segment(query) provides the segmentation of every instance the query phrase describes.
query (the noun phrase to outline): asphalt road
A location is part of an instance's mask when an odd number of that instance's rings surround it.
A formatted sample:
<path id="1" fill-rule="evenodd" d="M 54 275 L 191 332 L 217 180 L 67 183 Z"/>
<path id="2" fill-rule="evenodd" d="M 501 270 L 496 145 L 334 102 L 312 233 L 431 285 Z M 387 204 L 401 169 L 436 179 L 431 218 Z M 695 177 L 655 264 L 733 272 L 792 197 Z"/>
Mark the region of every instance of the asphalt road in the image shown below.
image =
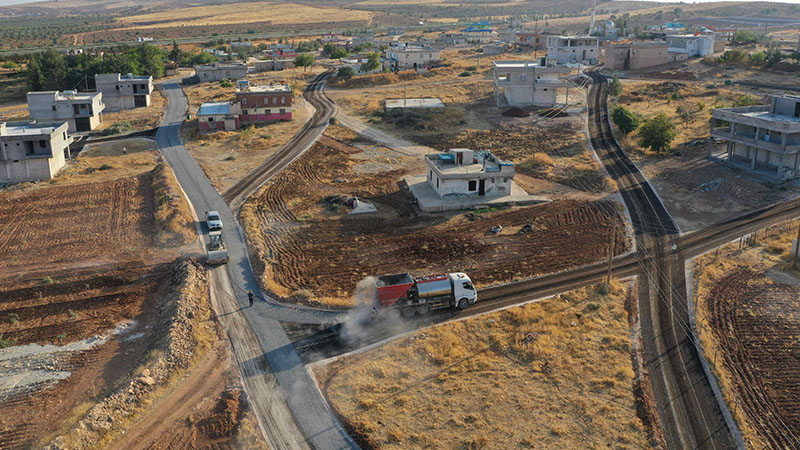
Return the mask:
<path id="1" fill-rule="evenodd" d="M 162 89 L 168 100 L 168 107 L 156 137 L 159 148 L 170 165 L 198 216 L 202 218 L 206 210 L 215 210 L 219 212 L 224 225 L 223 236 L 230 258 L 227 268 L 232 292 L 240 307 L 239 313 L 243 314 L 256 337 L 266 357 L 268 368 L 274 375 L 295 420 L 311 447 L 318 449 L 332 449 L 357 448 L 330 411 L 326 403 L 278 321 L 313 323 L 322 323 L 336 320 L 341 313 L 290 307 L 278 304 L 261 294 L 248 259 L 244 234 L 229 207 L 182 144 L 180 138 L 180 127 L 186 114 L 187 100 L 178 83 L 162 84 Z M 247 291 L 253 291 L 260 297 L 253 308 L 247 307 Z M 260 398 L 252 398 L 255 403 Z"/>

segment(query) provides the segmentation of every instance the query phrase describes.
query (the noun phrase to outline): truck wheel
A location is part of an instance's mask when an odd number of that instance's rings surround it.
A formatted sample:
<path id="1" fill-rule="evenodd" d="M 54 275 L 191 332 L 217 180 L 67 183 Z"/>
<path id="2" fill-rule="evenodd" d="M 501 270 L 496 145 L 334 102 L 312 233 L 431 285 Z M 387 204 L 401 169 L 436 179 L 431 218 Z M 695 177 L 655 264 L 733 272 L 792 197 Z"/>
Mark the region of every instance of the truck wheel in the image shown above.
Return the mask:
<path id="1" fill-rule="evenodd" d="M 466 310 L 469 305 L 469 301 L 465 298 L 463 298 L 458 301 L 458 309 L 464 311 L 462 310 Z"/>
<path id="2" fill-rule="evenodd" d="M 414 307 L 409 306 L 402 309 L 402 314 L 404 318 L 409 319 L 413 317 L 415 313 L 416 312 Z"/>
<path id="3" fill-rule="evenodd" d="M 423 305 L 418 305 L 416 308 L 416 313 L 420 315 L 425 315 L 429 313 L 431 308 L 430 309 L 430 305 L 426 304 L 421 304 Z"/>

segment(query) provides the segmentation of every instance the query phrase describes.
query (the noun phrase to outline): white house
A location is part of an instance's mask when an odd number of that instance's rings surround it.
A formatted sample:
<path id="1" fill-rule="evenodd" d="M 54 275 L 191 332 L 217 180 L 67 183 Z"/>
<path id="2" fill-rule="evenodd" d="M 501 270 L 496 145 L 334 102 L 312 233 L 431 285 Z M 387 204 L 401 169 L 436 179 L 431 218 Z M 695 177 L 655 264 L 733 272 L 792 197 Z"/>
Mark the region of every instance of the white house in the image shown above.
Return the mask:
<path id="1" fill-rule="evenodd" d="M 0 182 L 19 182 L 52 179 L 65 164 L 65 160 L 68 156 L 69 146 L 73 139 L 68 133 L 68 126 L 67 122 L 49 123 L 21 122 L 16 123 L 0 122 Z"/>
<path id="2" fill-rule="evenodd" d="M 598 60 L 599 54 L 599 38 L 587 36 L 547 36 L 547 59 L 556 61 L 560 64 L 576 63 L 593 64 Z"/>
<path id="3" fill-rule="evenodd" d="M 515 174 L 515 168 L 513 163 L 502 161 L 488 151 L 476 151 L 469 149 L 451 149 L 445 153 L 426 155 L 425 160 L 428 169 L 427 176 L 427 182 L 440 198 L 452 196 L 503 196 L 511 194 L 512 181 Z"/>
<path id="4" fill-rule="evenodd" d="M 704 57 L 714 54 L 714 35 L 704 34 L 694 35 L 696 34 L 684 34 L 682 35 L 669 35 L 666 39 L 669 53 L 680 53 L 685 54 L 689 57 Z"/>
<path id="5" fill-rule="evenodd" d="M 386 59 L 392 69 L 415 69 L 428 66 L 440 60 L 440 50 L 434 48 L 429 46 L 420 46 L 409 44 L 401 44 L 390 47 L 386 52 Z"/>

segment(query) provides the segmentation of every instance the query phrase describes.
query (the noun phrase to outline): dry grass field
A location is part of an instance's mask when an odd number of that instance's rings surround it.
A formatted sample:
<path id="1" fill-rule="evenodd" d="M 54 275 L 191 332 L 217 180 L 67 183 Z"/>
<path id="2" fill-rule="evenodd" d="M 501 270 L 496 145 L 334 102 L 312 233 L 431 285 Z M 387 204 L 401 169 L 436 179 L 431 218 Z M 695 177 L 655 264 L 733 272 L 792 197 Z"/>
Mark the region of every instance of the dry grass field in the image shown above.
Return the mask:
<path id="1" fill-rule="evenodd" d="M 750 449 L 789 448 L 800 444 L 800 439 L 779 426 L 780 422 L 795 429 L 800 420 L 797 405 L 800 383 L 797 379 L 797 356 L 800 343 L 796 332 L 800 319 L 798 296 L 800 292 L 800 271 L 792 270 L 790 249 L 797 232 L 798 221 L 790 221 L 756 232 L 743 242 L 738 240 L 697 258 L 694 265 L 694 300 L 697 304 L 697 327 L 704 350 L 720 383 L 727 403 L 735 413 L 735 417 Z"/>
<path id="2" fill-rule="evenodd" d="M 367 25 L 374 15 L 367 11 L 348 10 L 332 7 L 316 7 L 291 3 L 255 2 L 253 3 L 236 3 L 220 5 L 191 7 L 119 18 L 122 23 L 133 26 L 139 29 L 189 26 L 199 26 L 233 24 L 259 22 L 270 22 L 274 24 L 318 23 L 328 22 L 337 17 L 345 17 L 350 21 L 364 21 Z"/>
<path id="3" fill-rule="evenodd" d="M 106 133 L 116 134 L 116 132 L 121 133 L 151 129 L 159 126 L 161 119 L 166 108 L 166 101 L 160 90 L 155 89 L 151 96 L 151 105 L 146 108 L 139 108 L 115 112 L 103 112 L 103 123 L 98 129 L 102 131 L 107 129 Z"/>
<path id="4" fill-rule="evenodd" d="M 615 282 L 609 295 L 603 296 L 594 288 L 585 288 L 536 303 L 419 331 L 367 352 L 342 358 L 326 366 L 316 367 L 315 373 L 327 398 L 346 426 L 364 448 L 399 449 L 455 448 L 472 449 L 507 449 L 511 448 L 562 449 L 593 448 L 638 449 L 650 447 L 647 430 L 637 415 L 637 400 L 632 392 L 637 381 L 632 367 L 630 330 L 626 308 L 627 289 Z"/>

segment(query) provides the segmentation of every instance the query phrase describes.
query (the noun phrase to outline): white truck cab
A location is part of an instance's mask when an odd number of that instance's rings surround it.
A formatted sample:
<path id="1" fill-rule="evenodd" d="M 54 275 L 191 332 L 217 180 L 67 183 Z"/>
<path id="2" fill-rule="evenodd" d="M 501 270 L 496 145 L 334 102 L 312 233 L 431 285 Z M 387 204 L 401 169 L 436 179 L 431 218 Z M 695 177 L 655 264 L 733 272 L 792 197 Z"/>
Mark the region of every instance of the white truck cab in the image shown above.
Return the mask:
<path id="1" fill-rule="evenodd" d="M 451 282 L 453 291 L 453 296 L 455 301 L 455 305 L 460 309 L 464 309 L 469 305 L 474 304 L 477 300 L 477 292 L 470 278 L 464 273 L 449 273 L 448 276 Z M 466 304 L 461 304 L 462 300 L 466 300 Z"/>

